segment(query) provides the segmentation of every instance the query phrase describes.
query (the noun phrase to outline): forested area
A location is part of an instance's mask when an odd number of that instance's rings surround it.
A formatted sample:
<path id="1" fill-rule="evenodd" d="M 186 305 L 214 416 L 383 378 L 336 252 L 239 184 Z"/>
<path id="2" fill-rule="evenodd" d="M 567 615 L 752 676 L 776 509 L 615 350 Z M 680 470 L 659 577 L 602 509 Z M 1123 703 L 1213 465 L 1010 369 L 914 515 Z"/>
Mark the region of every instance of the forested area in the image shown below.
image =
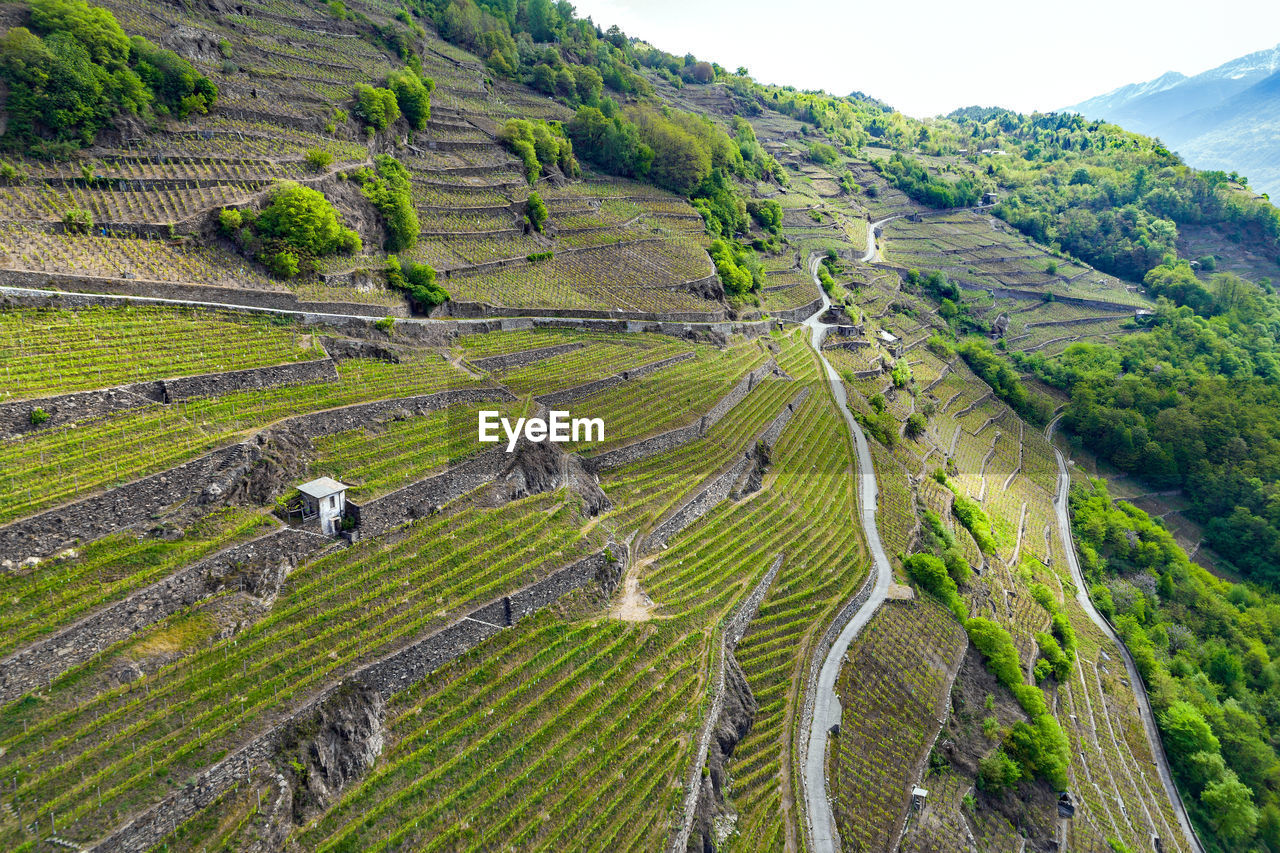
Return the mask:
<path id="1" fill-rule="evenodd" d="M 1280 669 L 1274 660 L 1280 653 L 1280 597 L 1251 585 L 1224 582 L 1190 561 L 1167 530 L 1141 510 L 1123 501 L 1114 505 L 1102 481 L 1094 481 L 1092 489 L 1074 488 L 1071 495 L 1073 527 L 1091 595 L 1099 609 L 1115 622 L 1145 681 L 1173 770 L 1188 793 L 1187 806 L 1210 850 L 1247 850 L 1262 841 L 1271 850 L 1280 849 L 1280 763 L 1272 745 L 1280 727 Z"/>
<path id="2" fill-rule="evenodd" d="M 1174 263 L 1153 270 L 1148 281 L 1181 281 L 1182 295 L 1199 308 L 1162 301 L 1148 330 L 1125 336 L 1113 344 L 1074 343 L 1058 356 L 1013 354 L 1015 363 L 1072 394 L 1061 424 L 1107 461 L 1161 489 L 1182 487 L 1192 502 L 1191 516 L 1205 525 L 1206 542 L 1247 577 L 1274 586 L 1280 583 L 1280 364 L 1276 343 L 1280 336 L 1280 308 L 1257 287 L 1229 274 L 1217 274 L 1206 287 L 1197 283 L 1184 264 Z M 1155 290 L 1171 285 L 1152 283 Z"/>
<path id="3" fill-rule="evenodd" d="M 998 215 L 1036 240 L 1070 253 L 1112 274 L 1138 281 L 1176 249 L 1179 225 L 1212 225 L 1229 239 L 1272 259 L 1280 258 L 1280 210 L 1240 189 L 1239 177 L 1213 171 L 1199 172 L 1186 166 L 1158 140 L 1128 132 L 1116 126 L 1070 114 L 1019 114 L 1004 110 L 967 109 L 950 114 L 955 130 L 936 130 L 921 150 L 952 154 L 962 151 L 987 175 L 1012 190 L 996 209 Z"/>

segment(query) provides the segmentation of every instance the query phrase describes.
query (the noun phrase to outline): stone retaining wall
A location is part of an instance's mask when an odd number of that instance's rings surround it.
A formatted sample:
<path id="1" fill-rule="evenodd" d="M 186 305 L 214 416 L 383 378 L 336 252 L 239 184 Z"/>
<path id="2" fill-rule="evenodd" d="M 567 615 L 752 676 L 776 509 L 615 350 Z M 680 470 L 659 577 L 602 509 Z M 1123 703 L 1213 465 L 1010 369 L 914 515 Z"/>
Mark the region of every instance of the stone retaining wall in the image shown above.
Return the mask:
<path id="1" fill-rule="evenodd" d="M 434 510 L 479 487 L 496 479 L 511 457 L 502 450 L 480 454 L 434 476 L 421 480 L 382 497 L 370 500 L 362 504 L 347 500 L 347 508 L 362 536 L 378 535 L 408 521 L 431 514 Z"/>
<path id="2" fill-rule="evenodd" d="M 0 661 L 0 702 L 7 703 L 27 692 L 45 687 L 58 676 L 151 625 L 228 587 L 243 581 L 240 573 L 245 566 L 270 567 L 287 562 L 292 569 L 306 556 L 327 547 L 336 546 L 332 539 L 302 530 L 284 528 L 245 543 L 223 550 L 90 615 L 52 635 Z"/>
<path id="3" fill-rule="evenodd" d="M 581 385 L 536 397 L 536 401 L 548 407 L 552 407 L 575 400 L 606 389 L 653 373 L 671 365 L 694 358 L 694 354 L 690 352 L 680 354 Z"/>
<path id="4" fill-rule="evenodd" d="M 469 362 L 475 367 L 483 371 L 490 372 L 506 370 L 543 360 L 585 347 L 584 343 L 565 344 L 538 348 L 507 354 L 472 360 Z"/>
<path id="5" fill-rule="evenodd" d="M 617 586 L 620 565 L 607 559 L 607 551 L 599 552 L 562 568 L 545 579 L 480 608 L 439 631 L 358 670 L 298 708 L 287 719 L 196 776 L 191 783 L 175 791 L 109 835 L 89 846 L 92 853 L 143 853 L 160 843 L 173 829 L 216 800 L 237 781 L 247 778 L 253 769 L 270 761 L 289 722 L 314 711 L 346 683 L 361 684 L 378 692 L 384 700 L 409 687 L 436 668 L 458 658 L 501 631 L 505 626 L 478 617 L 492 614 L 495 604 L 510 599 L 511 624 L 569 592 L 596 582 Z"/>
<path id="6" fill-rule="evenodd" d="M 771 311 L 770 316 L 775 319 L 792 322 L 801 322 L 806 319 L 820 309 L 822 305 L 822 299 L 819 297 L 804 305 L 789 309 Z"/>
<path id="7" fill-rule="evenodd" d="M 202 499 L 216 485 L 223 493 L 258 460 L 260 450 L 252 438 L 212 452 L 162 472 L 150 475 L 76 502 L 51 509 L 0 528 L 0 559 L 20 560 L 29 556 L 45 556 L 75 541 L 89 541 L 151 518 L 165 509 L 185 500 Z M 296 416 L 281 422 L 276 427 L 296 427 L 309 438 L 354 429 L 384 415 L 404 411 L 423 413 L 458 403 L 515 399 L 504 389 L 483 387 L 451 390 L 428 395 L 380 401 Z"/>
<path id="8" fill-rule="evenodd" d="M 329 357 L 319 360 L 135 383 L 114 388 L 23 400 L 0 404 L 0 434 L 15 434 L 80 422 L 122 410 L 157 403 L 172 403 L 195 397 L 215 396 L 242 390 L 337 379 L 336 369 Z M 38 427 L 31 425 L 31 412 L 38 407 L 51 417 Z"/>
<path id="9" fill-rule="evenodd" d="M 750 372 L 741 380 L 704 415 L 696 422 L 620 447 L 589 457 L 589 463 L 593 470 L 600 471 L 619 467 L 666 452 L 695 440 L 703 435 L 746 396 L 764 377 L 777 369 L 775 360 L 770 359 L 766 364 Z"/>
<path id="10" fill-rule="evenodd" d="M 667 541 L 706 514 L 727 497 L 741 477 L 755 462 L 755 449 L 758 442 L 773 446 L 785 427 L 808 395 L 810 389 L 806 387 L 801 390 L 768 427 L 749 443 L 736 462 L 709 482 L 682 506 L 656 526 L 645 540 L 645 550 L 649 552 L 660 550 Z"/>

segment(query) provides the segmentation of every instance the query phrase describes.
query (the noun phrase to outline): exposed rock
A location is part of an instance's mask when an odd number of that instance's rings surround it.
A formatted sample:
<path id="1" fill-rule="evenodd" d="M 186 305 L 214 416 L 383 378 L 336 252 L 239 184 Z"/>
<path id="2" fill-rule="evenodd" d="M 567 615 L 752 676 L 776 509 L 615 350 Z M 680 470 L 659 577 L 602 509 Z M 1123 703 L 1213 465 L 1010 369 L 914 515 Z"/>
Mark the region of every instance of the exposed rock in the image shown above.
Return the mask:
<path id="1" fill-rule="evenodd" d="M 358 340 L 343 338 L 323 338 L 324 348 L 333 359 L 353 359 L 358 358 L 373 359 L 396 364 L 400 363 L 400 353 L 394 349 L 389 348 L 372 341 Z"/>
<path id="2" fill-rule="evenodd" d="M 771 449 L 769 445 L 759 441 L 751 453 L 755 463 L 746 471 L 735 489 L 734 496 L 738 499 L 758 492 L 763 487 L 763 478 L 770 468 L 771 460 Z"/>
<path id="3" fill-rule="evenodd" d="M 219 48 L 219 37 L 208 31 L 190 26 L 181 25 L 171 28 L 160 37 L 160 45 L 191 61 L 210 63 L 220 62 L 223 58 Z"/>
<path id="4" fill-rule="evenodd" d="M 725 693 L 721 712 L 713 730 L 695 816 L 693 831 L 690 836 L 689 849 L 713 853 L 722 845 L 736 818 L 728 802 L 727 789 L 729 779 L 724 764 L 732 755 L 738 743 L 750 732 L 758 708 L 758 704 L 733 653 L 728 651 L 725 662 Z"/>
<path id="5" fill-rule="evenodd" d="M 581 457 L 566 453 L 557 444 L 550 442 L 530 442 L 522 440 L 513 453 L 510 462 L 498 477 L 491 490 L 498 502 L 506 502 L 559 489 L 567 486 L 583 500 L 585 514 L 595 516 L 611 508 L 612 504 L 599 486 L 597 477 L 588 471 Z"/>
<path id="6" fill-rule="evenodd" d="M 315 451 L 310 440 L 297 426 L 273 429 L 258 435 L 250 449 L 251 463 L 241 475 L 231 483 L 222 499 L 229 504 L 265 505 L 299 479 L 303 474 Z"/>
<path id="7" fill-rule="evenodd" d="M 723 286 L 718 276 L 709 276 L 689 283 L 689 292 L 699 298 L 714 301 L 723 300 L 725 293 Z"/>
<path id="8" fill-rule="evenodd" d="M 353 684 L 343 684 L 315 710 L 292 721 L 282 734 L 277 751 L 277 766 L 291 795 L 290 818 L 295 825 L 302 825 L 336 801 L 344 788 L 372 768 L 384 746 L 384 702 L 379 692 Z"/>

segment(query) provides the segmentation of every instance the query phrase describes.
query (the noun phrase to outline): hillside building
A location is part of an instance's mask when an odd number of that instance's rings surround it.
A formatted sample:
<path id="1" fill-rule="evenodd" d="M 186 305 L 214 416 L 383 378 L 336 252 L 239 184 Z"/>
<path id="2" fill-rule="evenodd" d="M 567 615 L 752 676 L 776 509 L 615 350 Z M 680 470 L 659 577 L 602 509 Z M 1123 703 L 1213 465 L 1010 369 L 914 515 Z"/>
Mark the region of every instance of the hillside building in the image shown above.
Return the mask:
<path id="1" fill-rule="evenodd" d="M 345 511 L 347 486 L 329 477 L 323 477 L 300 485 L 298 489 L 302 497 L 303 521 L 306 522 L 318 518 L 321 530 L 325 535 L 334 535 L 340 530 L 342 517 Z"/>

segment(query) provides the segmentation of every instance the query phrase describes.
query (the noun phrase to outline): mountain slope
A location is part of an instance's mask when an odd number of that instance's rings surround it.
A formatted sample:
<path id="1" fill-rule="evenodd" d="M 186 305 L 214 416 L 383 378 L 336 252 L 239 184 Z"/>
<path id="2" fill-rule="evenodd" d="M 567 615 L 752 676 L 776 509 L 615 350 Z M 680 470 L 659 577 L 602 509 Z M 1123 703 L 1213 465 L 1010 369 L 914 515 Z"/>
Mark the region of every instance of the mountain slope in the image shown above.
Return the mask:
<path id="1" fill-rule="evenodd" d="M 1280 190 L 1280 136 L 1276 132 L 1280 115 L 1280 83 L 1275 78 L 1280 69 L 1280 46 L 1241 57 L 1191 78 L 1172 71 L 1144 83 L 1130 84 L 1066 108 L 1092 118 L 1104 119 L 1142 133 L 1159 137 L 1179 151 L 1192 166 L 1238 172 L 1248 176 L 1256 190 L 1273 194 Z"/>

